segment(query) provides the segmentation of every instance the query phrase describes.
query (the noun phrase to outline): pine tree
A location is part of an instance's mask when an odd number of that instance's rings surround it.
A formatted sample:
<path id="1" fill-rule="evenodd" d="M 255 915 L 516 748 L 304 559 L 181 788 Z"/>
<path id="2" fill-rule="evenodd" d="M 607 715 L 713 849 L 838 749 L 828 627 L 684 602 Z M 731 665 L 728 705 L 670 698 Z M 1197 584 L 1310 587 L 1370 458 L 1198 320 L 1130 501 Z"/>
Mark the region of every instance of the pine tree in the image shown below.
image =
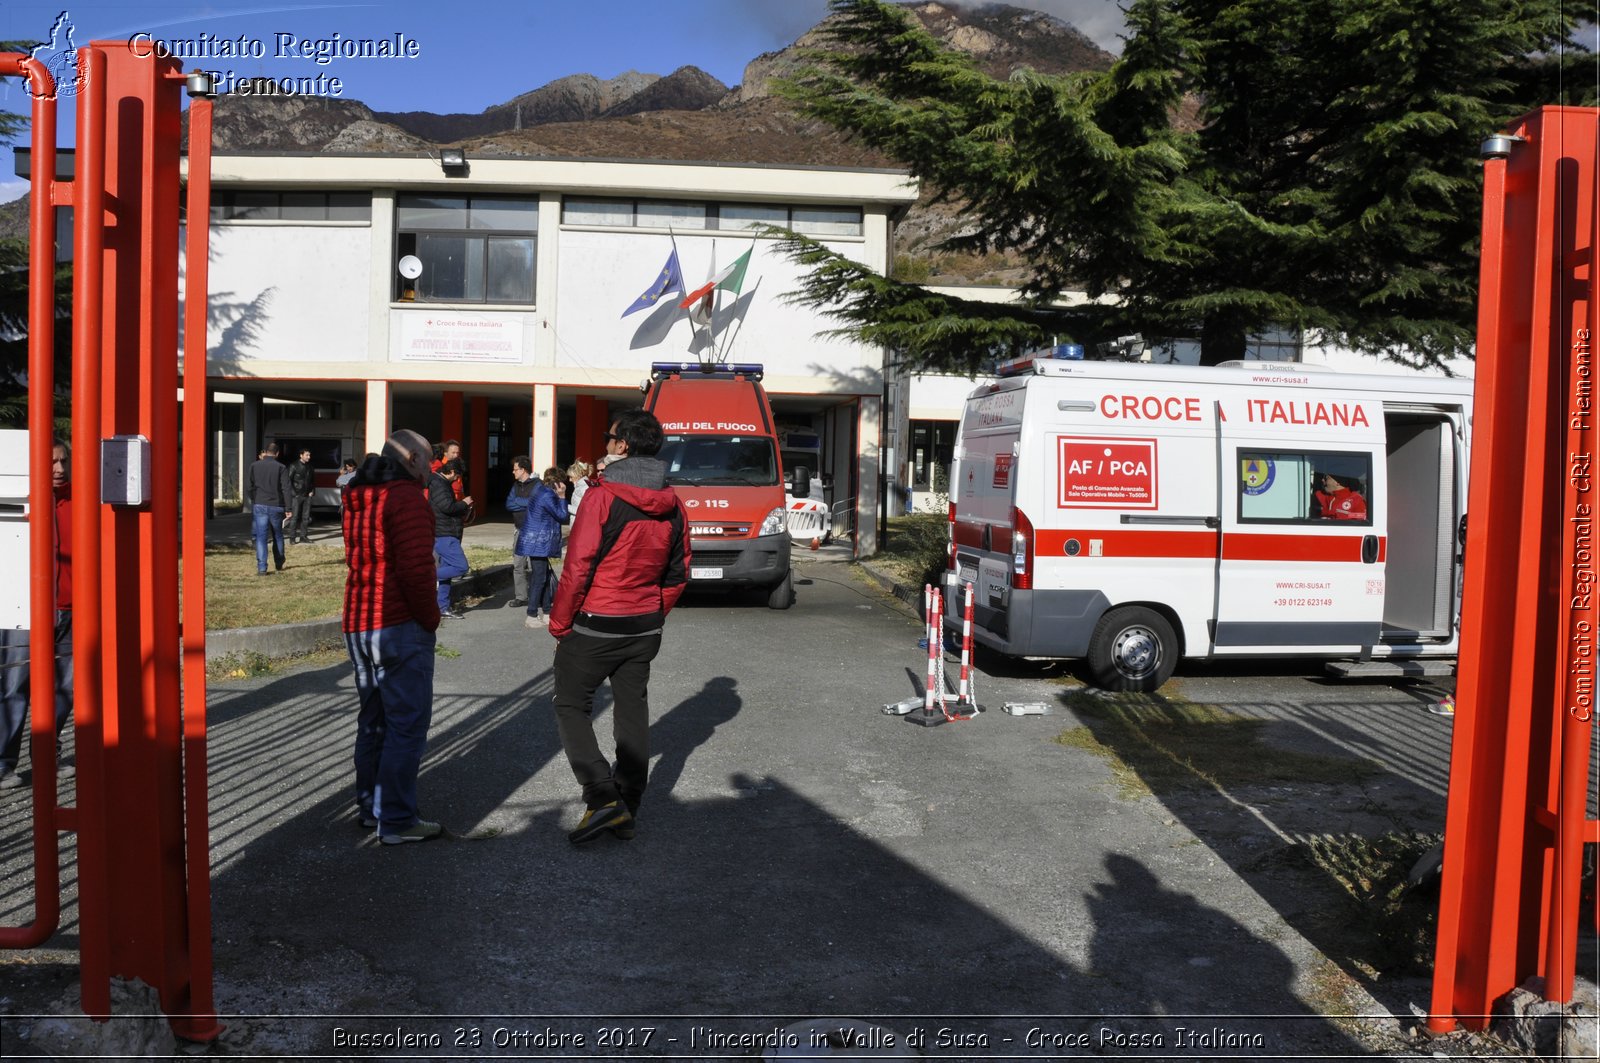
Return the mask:
<path id="1" fill-rule="evenodd" d="M 1546 103 L 1594 103 L 1594 79 L 1573 76 L 1585 53 L 1572 36 L 1582 18 L 1559 0 L 1131 0 L 1124 53 L 1107 71 L 1048 76 L 1026 71 L 998 81 L 924 32 L 907 12 L 880 0 L 837 0 L 809 70 L 781 87 L 802 109 L 902 161 L 940 200 L 963 206 L 973 224 L 951 249 L 1014 252 L 1031 269 L 1022 310 L 982 309 L 873 276 L 799 236 L 787 237 L 789 253 L 818 267 L 793 298 L 839 315 L 843 334 L 891 347 L 910 367 L 973 372 L 991 356 L 1065 334 L 1089 343 L 1121 333 L 1200 338 L 1205 364 L 1243 356 L 1248 334 L 1276 327 L 1309 330 L 1341 344 L 1414 364 L 1434 364 L 1471 352 L 1481 185 L 1480 141 L 1520 114 Z M 1060 311 L 1049 304 L 1075 289 L 1098 301 Z"/>

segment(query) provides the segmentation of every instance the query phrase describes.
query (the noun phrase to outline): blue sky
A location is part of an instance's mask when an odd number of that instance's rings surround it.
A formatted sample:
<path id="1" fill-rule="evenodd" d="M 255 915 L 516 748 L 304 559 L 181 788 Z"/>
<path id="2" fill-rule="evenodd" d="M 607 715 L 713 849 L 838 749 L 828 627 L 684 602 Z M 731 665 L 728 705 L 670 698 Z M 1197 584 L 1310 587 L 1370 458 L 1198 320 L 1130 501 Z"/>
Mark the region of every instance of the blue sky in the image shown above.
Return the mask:
<path id="1" fill-rule="evenodd" d="M 745 65 L 762 53 L 787 46 L 826 14 L 826 0 L 684 0 L 668 5 L 640 0 L 519 0 L 391 0 L 385 3 L 217 3 L 0 0 L 0 40 L 44 40 L 64 12 L 77 45 L 98 39 L 156 39 L 179 47 L 223 49 L 240 41 L 261 57 L 220 55 L 183 60 L 184 67 L 230 70 L 240 77 L 338 77 L 343 95 L 378 109 L 476 112 L 569 74 L 588 73 L 606 79 L 631 70 L 664 75 L 683 65 L 696 65 L 730 86 L 740 82 Z M 1113 0 L 1011 0 L 1066 20 L 1110 50 L 1120 51 L 1121 14 Z M 336 58 L 324 65 L 291 54 L 298 42 L 326 40 L 336 36 L 344 40 L 405 40 L 415 42 L 415 58 Z M 27 112 L 28 99 L 16 82 L 0 85 L 0 109 Z M 7 164 L 0 176 L 0 201 L 14 198 L 24 191 Z M 72 143 L 71 106 L 63 106 L 61 144 Z"/>

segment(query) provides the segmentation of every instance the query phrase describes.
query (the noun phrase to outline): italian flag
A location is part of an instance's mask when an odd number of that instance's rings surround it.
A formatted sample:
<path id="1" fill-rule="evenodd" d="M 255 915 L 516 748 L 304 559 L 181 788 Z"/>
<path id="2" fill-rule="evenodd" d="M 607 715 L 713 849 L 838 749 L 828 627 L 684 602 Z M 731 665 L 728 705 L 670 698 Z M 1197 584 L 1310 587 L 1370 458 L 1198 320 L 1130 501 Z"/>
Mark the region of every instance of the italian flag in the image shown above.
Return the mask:
<path id="1" fill-rule="evenodd" d="M 740 293 L 753 250 L 753 246 L 727 267 L 709 279 L 705 284 L 686 295 L 679 305 L 683 309 L 689 308 L 698 300 L 709 299 L 716 290 L 726 290 L 736 295 Z"/>

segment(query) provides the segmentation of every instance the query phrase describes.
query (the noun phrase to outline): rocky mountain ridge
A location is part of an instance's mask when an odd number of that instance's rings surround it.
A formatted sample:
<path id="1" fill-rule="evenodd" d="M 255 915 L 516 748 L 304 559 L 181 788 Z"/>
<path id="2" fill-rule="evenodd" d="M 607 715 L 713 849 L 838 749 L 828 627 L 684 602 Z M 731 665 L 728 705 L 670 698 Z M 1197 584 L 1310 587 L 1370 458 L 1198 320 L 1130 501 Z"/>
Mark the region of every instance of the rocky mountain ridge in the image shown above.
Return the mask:
<path id="1" fill-rule="evenodd" d="M 853 142 L 825 124 L 804 117 L 771 93 L 771 80 L 799 70 L 805 49 L 819 45 L 826 19 L 786 48 L 756 57 L 746 67 L 739 85 L 730 88 L 699 68 L 684 65 L 666 76 L 632 71 L 604 80 L 589 74 L 568 75 L 473 114 L 439 114 L 423 111 L 376 111 L 354 99 L 277 95 L 224 94 L 215 103 L 213 142 L 216 152 L 421 153 L 445 144 L 463 146 L 474 156 L 545 156 L 727 162 L 776 165 L 893 167 L 896 161 Z M 1108 67 L 1114 58 L 1068 24 L 1037 11 L 999 4 L 976 7 L 933 0 L 918 0 L 904 5 L 934 36 L 969 55 L 989 75 L 1002 78 L 1023 67 L 1053 74 Z M 933 283 L 1015 283 L 1020 277 L 1017 262 L 969 260 L 936 252 L 937 242 L 961 225 L 959 211 L 917 204 L 899 227 L 897 253 L 915 260 L 916 278 Z M 0 235 L 14 235 L 26 225 L 25 200 L 0 207 Z"/>

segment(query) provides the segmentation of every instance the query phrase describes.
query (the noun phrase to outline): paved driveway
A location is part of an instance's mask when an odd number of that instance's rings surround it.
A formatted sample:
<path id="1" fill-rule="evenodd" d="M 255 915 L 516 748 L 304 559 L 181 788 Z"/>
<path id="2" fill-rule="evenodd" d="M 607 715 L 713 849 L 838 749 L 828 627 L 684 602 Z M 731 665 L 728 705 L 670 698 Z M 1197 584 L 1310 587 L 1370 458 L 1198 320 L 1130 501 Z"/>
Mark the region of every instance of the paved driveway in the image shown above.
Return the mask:
<path id="1" fill-rule="evenodd" d="M 538 1054 L 563 1037 L 571 1054 L 755 1055 L 792 1021 L 815 1016 L 867 1016 L 902 1037 L 920 1029 L 926 1056 L 1149 1054 L 1359 1054 L 1411 1024 L 1407 1003 L 1426 1003 L 1426 983 L 1366 987 L 1348 956 L 1326 955 L 1331 893 L 1303 873 L 1279 871 L 1269 856 L 1314 833 L 1440 827 L 1449 720 L 1425 713 L 1426 692 L 1378 683 L 1332 685 L 1309 670 L 1186 669 L 1179 691 L 1270 720 L 1268 742 L 1373 759 L 1387 770 L 1356 785 L 1288 794 L 1192 791 L 1182 802 L 1125 795 L 1105 758 L 1051 739 L 1079 722 L 1063 708 L 1054 669 L 1020 664 L 978 679 L 987 714 L 928 730 L 879 712 L 914 692 L 925 665 L 918 618 L 846 565 L 803 561 L 793 610 L 692 595 L 672 617 L 652 682 L 654 768 L 637 839 L 571 847 L 563 836 L 582 812 L 550 712 L 552 640 L 496 597 L 443 628 L 432 735 L 419 786 L 425 814 L 448 827 L 444 841 L 385 849 L 354 822 L 349 762 L 354 696 L 348 664 L 336 663 L 212 687 L 211 804 L 216 991 L 228 1053 L 407 1054 L 382 1042 L 397 1031 L 424 1039 L 416 1055 L 481 1054 Z M 65 928 L 45 951 L 0 957 L 4 1012 L 27 1013 L 71 987 L 76 910 L 68 904 Z M 26 920 L 22 800 L 0 806 L 6 923 Z M 1014 717 L 997 710 L 1005 700 L 1051 702 L 1055 715 Z M 600 1048 L 595 1039 L 614 1027 L 634 1032 L 629 1051 Z M 1354 1010 L 1381 1018 L 1356 1025 L 1326 1014 Z M 355 1033 L 377 1036 L 374 1051 L 352 1048 Z"/>

